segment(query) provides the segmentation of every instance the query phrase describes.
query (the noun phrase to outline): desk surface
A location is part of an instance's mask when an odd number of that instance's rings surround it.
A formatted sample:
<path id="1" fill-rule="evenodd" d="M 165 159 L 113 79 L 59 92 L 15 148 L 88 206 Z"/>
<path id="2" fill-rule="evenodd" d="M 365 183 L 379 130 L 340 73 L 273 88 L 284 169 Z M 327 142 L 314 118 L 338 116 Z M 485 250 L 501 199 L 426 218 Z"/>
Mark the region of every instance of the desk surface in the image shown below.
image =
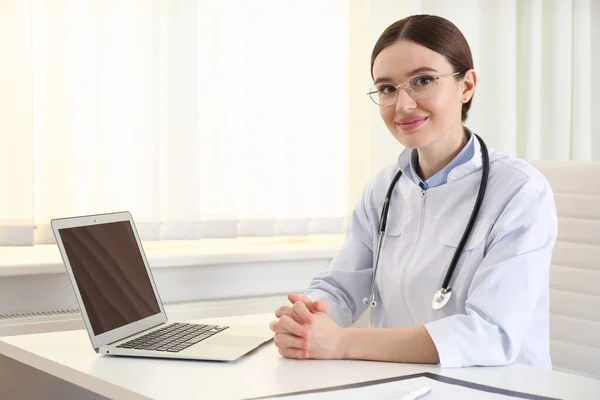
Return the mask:
<path id="1" fill-rule="evenodd" d="M 239 399 L 301 391 L 425 372 L 429 372 L 454 378 L 506 389 L 551 397 L 567 399 L 600 399 L 600 380 L 520 365 L 497 367 L 445 369 L 429 365 L 399 364 L 348 360 L 290 360 L 280 357 L 272 341 L 235 362 L 229 363 L 100 356 L 93 351 L 86 331 L 73 331 L 17 336 L 0 338 L 0 353 L 16 360 L 91 391 L 110 398 L 144 399 L 201 398 Z M 202 320 L 219 324 L 264 325 L 273 319 L 272 313 Z"/>

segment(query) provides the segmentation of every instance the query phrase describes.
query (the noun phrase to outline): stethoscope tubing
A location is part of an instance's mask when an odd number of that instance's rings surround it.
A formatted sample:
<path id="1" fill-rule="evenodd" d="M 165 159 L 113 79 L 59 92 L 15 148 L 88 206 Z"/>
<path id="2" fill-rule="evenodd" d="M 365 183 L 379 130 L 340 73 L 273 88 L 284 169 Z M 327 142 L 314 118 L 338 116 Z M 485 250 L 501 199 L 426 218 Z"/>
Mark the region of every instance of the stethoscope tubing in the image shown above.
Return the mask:
<path id="1" fill-rule="evenodd" d="M 450 283 L 461 254 L 472 231 L 480 211 L 481 207 L 487 187 L 490 166 L 488 149 L 482 138 L 476 134 L 474 134 L 481 146 L 482 154 L 482 177 L 477 197 L 470 218 L 449 266 L 446 272 L 441 288 L 435 293 L 433 303 L 433 308 L 437 310 L 443 307 L 448 301 L 452 291 Z M 402 174 L 400 169 L 394 177 L 387 191 L 380 218 L 378 242 L 370 290 L 370 296 L 362 301 L 368 306 L 376 306 L 375 296 L 376 276 L 386 231 L 389 208 L 393 191 Z"/>

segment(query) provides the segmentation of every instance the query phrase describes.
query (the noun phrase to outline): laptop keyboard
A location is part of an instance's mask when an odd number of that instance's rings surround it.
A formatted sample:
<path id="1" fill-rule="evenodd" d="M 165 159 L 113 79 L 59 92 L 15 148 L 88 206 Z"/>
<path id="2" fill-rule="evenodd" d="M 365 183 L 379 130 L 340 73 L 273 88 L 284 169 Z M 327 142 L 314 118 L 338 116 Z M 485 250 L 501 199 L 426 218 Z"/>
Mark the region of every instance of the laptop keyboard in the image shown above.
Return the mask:
<path id="1" fill-rule="evenodd" d="M 154 351 L 175 352 L 179 352 L 220 332 L 228 328 L 227 326 L 222 326 L 182 323 L 173 323 L 162 328 L 117 346 L 119 348 Z"/>

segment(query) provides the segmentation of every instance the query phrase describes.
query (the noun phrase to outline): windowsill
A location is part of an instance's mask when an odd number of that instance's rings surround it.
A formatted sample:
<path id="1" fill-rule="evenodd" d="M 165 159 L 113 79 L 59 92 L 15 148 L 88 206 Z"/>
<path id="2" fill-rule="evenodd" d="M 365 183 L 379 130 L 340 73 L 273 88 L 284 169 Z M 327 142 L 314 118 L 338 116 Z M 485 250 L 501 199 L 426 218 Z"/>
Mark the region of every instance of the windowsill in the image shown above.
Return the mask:
<path id="1" fill-rule="evenodd" d="M 333 258 L 343 243 L 344 235 L 310 235 L 308 236 L 271 237 L 253 237 L 222 239 L 209 239 L 177 241 L 149 241 L 143 243 L 146 256 L 152 268 L 188 267 L 193 266 L 281 261 L 296 261 Z M 66 272 L 57 245 L 39 245 L 30 247 L 0 247 L 0 277 L 55 274 Z"/>

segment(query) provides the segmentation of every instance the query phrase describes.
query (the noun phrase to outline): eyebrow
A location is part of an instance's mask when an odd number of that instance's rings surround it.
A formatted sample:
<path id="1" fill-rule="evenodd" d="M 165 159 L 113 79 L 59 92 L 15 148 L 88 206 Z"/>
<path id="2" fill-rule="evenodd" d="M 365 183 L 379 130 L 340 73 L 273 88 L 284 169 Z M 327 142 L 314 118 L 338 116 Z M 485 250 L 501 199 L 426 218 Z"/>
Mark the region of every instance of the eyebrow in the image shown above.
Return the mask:
<path id="1" fill-rule="evenodd" d="M 420 67 L 411 71 L 407 74 L 409 78 L 410 77 L 423 72 L 439 72 L 433 68 L 424 66 L 425 67 Z M 394 80 L 388 77 L 379 77 L 381 78 L 377 78 L 374 82 L 374 84 L 376 84 L 380 82 L 390 82 Z"/>

